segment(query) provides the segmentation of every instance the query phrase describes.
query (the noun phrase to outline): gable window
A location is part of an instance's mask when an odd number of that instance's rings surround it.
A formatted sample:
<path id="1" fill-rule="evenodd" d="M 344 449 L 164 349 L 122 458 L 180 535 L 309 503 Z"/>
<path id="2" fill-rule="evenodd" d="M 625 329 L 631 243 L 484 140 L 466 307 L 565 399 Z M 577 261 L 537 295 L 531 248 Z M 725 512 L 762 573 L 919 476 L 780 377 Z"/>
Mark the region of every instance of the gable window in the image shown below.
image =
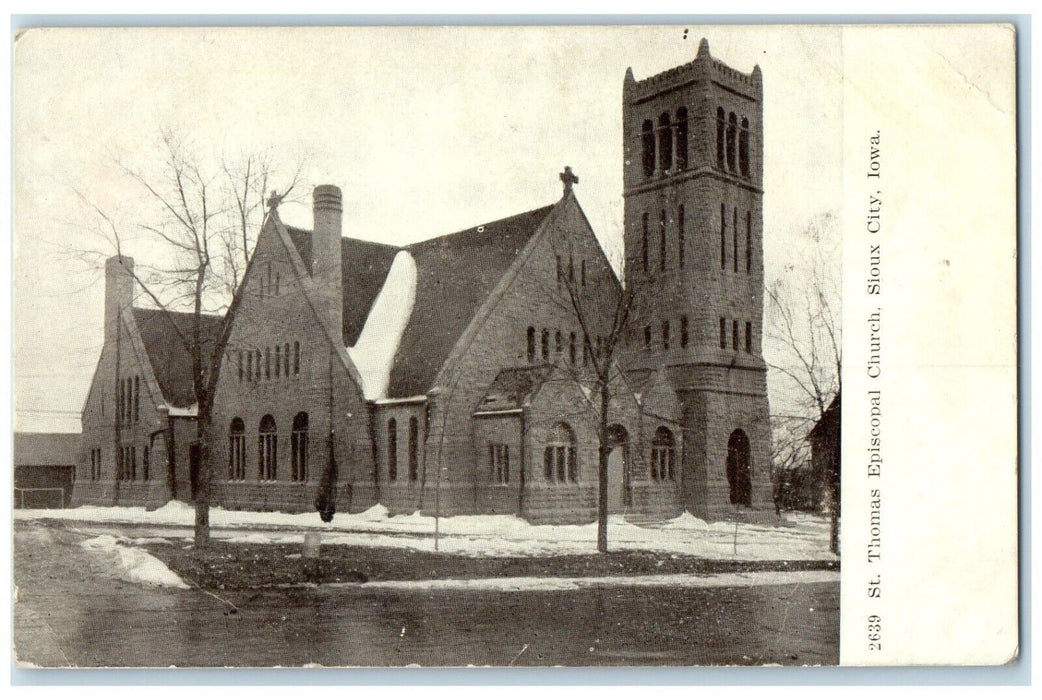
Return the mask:
<path id="1" fill-rule="evenodd" d="M 550 349 L 549 351 L 550 339 L 549 330 L 543 327 L 541 337 L 541 347 L 542 359 L 545 361 L 549 359 Z"/>
<path id="2" fill-rule="evenodd" d="M 676 475 L 676 457 L 675 442 L 673 434 L 669 429 L 660 426 L 656 431 L 652 442 L 651 465 L 651 478 L 656 481 L 675 481 Z"/>
<path id="3" fill-rule="evenodd" d="M 276 344 L 275 348 L 275 352 L 274 373 L 277 379 L 280 375 L 282 360 L 281 345 Z"/>
<path id="4" fill-rule="evenodd" d="M 239 350 L 238 355 L 238 380 L 241 384 L 244 376 L 244 359 L 243 352 Z"/>
<path id="5" fill-rule="evenodd" d="M 569 338 L 569 362 L 573 367 L 576 363 L 576 333 L 571 331 Z"/>
<path id="6" fill-rule="evenodd" d="M 559 483 L 577 482 L 579 473 L 576 458 L 575 438 L 574 433 L 567 423 L 560 422 L 550 432 L 548 442 L 544 450 L 544 476 L 547 481 Z"/>
<path id="7" fill-rule="evenodd" d="M 586 259 L 582 259 L 580 267 L 581 273 L 581 287 L 585 289 L 586 285 Z"/>
<path id="8" fill-rule="evenodd" d="M 388 472 L 388 479 L 393 482 L 397 480 L 397 463 L 398 459 L 397 448 L 397 423 L 396 419 L 392 418 L 387 422 L 387 450 Z"/>
<path id="9" fill-rule="evenodd" d="M 738 350 L 740 341 L 739 334 L 739 320 L 732 320 L 732 350 Z"/>
<path id="10" fill-rule="evenodd" d="M 720 258 L 721 270 L 726 270 L 726 224 L 725 205 L 721 202 L 720 209 Z"/>
<path id="11" fill-rule="evenodd" d="M 294 348 L 293 371 L 294 375 L 299 374 L 300 366 L 300 345 L 299 341 L 294 341 Z"/>
<path id="12" fill-rule="evenodd" d="M 645 326 L 643 330 L 644 342 L 644 350 L 650 350 L 652 345 L 652 339 L 651 326 Z"/>
<path id="13" fill-rule="evenodd" d="M 290 376 L 290 346 L 288 342 L 284 346 L 283 358 L 284 366 L 284 376 Z"/>
<path id="14" fill-rule="evenodd" d="M 725 317 L 720 317 L 719 322 L 720 327 L 720 331 L 719 344 L 721 349 L 727 349 L 727 326 Z"/>
<path id="15" fill-rule="evenodd" d="M 680 343 L 682 348 L 686 348 L 689 340 L 688 322 L 688 318 L 686 315 L 680 317 Z"/>
<path id="16" fill-rule="evenodd" d="M 300 412 L 293 418 L 291 437 L 291 477 L 293 481 L 306 481 L 308 472 L 308 438 L 309 420 L 307 412 Z"/>
<path id="17" fill-rule="evenodd" d="M 490 444 L 489 448 L 490 470 L 492 483 L 498 485 L 505 485 L 509 484 L 510 478 L 510 461 L 509 446 L 505 444 Z"/>
<path id="18" fill-rule="evenodd" d="M 562 333 L 560 330 L 555 330 L 555 353 L 559 355 L 563 352 Z"/>
<path id="19" fill-rule="evenodd" d="M 264 355 L 264 361 L 265 379 L 271 379 L 271 350 L 270 346 L 265 348 Z"/>
<path id="20" fill-rule="evenodd" d="M 528 327 L 527 332 L 526 355 L 528 364 L 533 364 L 535 361 L 536 352 L 535 327 Z"/>
<path id="21" fill-rule="evenodd" d="M 229 429 L 229 480 L 238 481 L 245 480 L 245 425 L 241 418 L 236 417 L 231 421 Z"/>
<path id="22" fill-rule="evenodd" d="M 556 255 L 556 281 L 559 289 L 563 278 L 563 266 L 562 259 L 560 255 Z"/>
<path id="23" fill-rule="evenodd" d="M 262 481 L 274 481 L 277 477 L 277 431 L 275 419 L 269 414 L 264 416 L 260 421 L 258 435 L 258 478 Z"/>
<path id="24" fill-rule="evenodd" d="M 746 320 L 745 325 L 745 352 L 752 354 L 752 323 Z"/>
<path id="25" fill-rule="evenodd" d="M 662 334 L 663 350 L 669 350 L 670 332 L 670 325 L 668 320 L 664 320 L 662 323 Z"/>
<path id="26" fill-rule="evenodd" d="M 418 480 L 419 467 L 418 452 L 419 447 L 418 442 L 418 419 L 414 416 L 409 419 L 408 429 L 409 471 L 409 480 L 413 482 Z"/>

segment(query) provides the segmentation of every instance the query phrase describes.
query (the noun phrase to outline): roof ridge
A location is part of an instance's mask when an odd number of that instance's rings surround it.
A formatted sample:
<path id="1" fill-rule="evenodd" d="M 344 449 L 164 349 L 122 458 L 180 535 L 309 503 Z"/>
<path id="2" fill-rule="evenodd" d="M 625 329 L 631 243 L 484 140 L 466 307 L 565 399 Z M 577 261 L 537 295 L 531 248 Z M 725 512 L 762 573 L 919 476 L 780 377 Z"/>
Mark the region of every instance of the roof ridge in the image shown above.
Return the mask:
<path id="1" fill-rule="evenodd" d="M 477 229 L 487 226 L 501 224 L 516 219 L 532 215 L 544 211 L 548 213 L 557 204 L 555 202 L 548 205 L 535 208 L 530 210 L 493 220 L 480 223 L 479 224 L 448 233 L 421 240 L 404 246 L 403 249 L 408 250 L 418 246 L 450 237 L 466 233 L 477 232 L 481 233 Z"/>

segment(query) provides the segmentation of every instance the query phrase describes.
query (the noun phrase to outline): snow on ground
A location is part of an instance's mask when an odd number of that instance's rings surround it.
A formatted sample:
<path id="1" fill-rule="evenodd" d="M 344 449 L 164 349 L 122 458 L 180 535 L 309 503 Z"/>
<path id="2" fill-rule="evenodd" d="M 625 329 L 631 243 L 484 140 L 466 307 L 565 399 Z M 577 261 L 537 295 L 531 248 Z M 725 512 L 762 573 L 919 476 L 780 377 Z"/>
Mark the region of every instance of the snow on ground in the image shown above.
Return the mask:
<path id="1" fill-rule="evenodd" d="M 117 578 L 129 582 L 156 586 L 178 588 L 189 588 L 182 580 L 161 561 L 142 549 L 126 546 L 122 542 L 122 538 L 117 538 L 111 535 L 100 535 L 80 543 L 83 548 L 111 556 L 105 557 L 112 566 L 111 573 Z"/>
<path id="2" fill-rule="evenodd" d="M 409 581 L 379 581 L 362 584 L 324 584 L 333 587 L 360 587 L 365 589 L 396 590 L 470 590 L 519 591 L 574 590 L 593 587 L 657 587 L 690 588 L 741 587 L 760 585 L 784 585 L 826 582 L 839 582 L 839 571 L 768 571 L 766 572 L 714 574 L 710 575 L 682 574 L 588 577 L 511 577 L 468 579 L 444 579 Z"/>
<path id="3" fill-rule="evenodd" d="M 837 560 L 829 551 L 829 522 L 823 517 L 806 514 L 786 514 L 779 525 L 740 523 L 725 521 L 709 523 L 686 513 L 674 519 L 644 527 L 627 522 L 623 516 L 609 516 L 609 548 L 652 551 L 727 560 Z M 391 547 L 423 551 L 434 551 L 435 518 L 420 514 L 389 516 L 386 507 L 377 505 L 359 514 L 337 514 L 331 524 L 322 523 L 317 512 L 297 514 L 211 509 L 210 516 L 214 538 L 259 544 L 301 542 L 302 531 L 322 531 L 324 544 Z M 438 551 L 473 556 L 543 556 L 595 553 L 596 525 L 533 525 L 513 515 L 472 515 L 440 518 Z M 152 512 L 143 508 L 87 506 L 61 510 L 14 510 L 17 520 L 56 519 L 96 523 L 133 524 L 190 528 L 194 521 L 194 507 L 175 500 Z M 182 529 L 178 531 L 162 530 L 151 535 L 185 537 L 191 533 Z"/>

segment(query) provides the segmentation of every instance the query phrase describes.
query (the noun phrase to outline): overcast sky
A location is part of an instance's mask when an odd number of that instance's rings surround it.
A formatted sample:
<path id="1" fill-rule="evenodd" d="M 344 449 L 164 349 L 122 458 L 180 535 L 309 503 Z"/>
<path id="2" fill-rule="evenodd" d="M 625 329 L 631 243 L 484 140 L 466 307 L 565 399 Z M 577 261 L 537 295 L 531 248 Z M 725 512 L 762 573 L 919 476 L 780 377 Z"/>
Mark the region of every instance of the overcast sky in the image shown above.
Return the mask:
<path id="1" fill-rule="evenodd" d="M 764 74 L 765 167 L 764 223 L 767 276 L 799 258 L 803 243 L 796 234 L 816 215 L 841 208 L 841 53 L 838 27 L 628 27 L 102 30 L 34 30 L 20 37 L 15 46 L 14 176 L 14 335 L 15 423 L 18 430 L 79 430 L 78 417 L 102 343 L 103 279 L 69 250 L 106 249 L 84 223 L 88 216 L 75 190 L 113 211 L 139 196 L 114 167 L 115 157 L 139 163 L 154 160 L 158 129 L 174 127 L 218 151 L 273 149 L 288 160 L 307 155 L 306 189 L 328 182 L 344 189 L 344 235 L 404 245 L 552 203 L 561 196 L 558 174 L 567 163 L 580 178 L 576 193 L 599 238 L 610 243 L 622 239 L 622 184 L 621 90 L 626 67 L 639 79 L 694 59 L 700 37 L 708 38 L 712 55 L 746 73 L 759 63 Z M 289 206 L 280 210 L 287 223 L 311 227 L 309 207 Z M 154 251 L 132 248 L 130 255 L 147 260 Z"/>

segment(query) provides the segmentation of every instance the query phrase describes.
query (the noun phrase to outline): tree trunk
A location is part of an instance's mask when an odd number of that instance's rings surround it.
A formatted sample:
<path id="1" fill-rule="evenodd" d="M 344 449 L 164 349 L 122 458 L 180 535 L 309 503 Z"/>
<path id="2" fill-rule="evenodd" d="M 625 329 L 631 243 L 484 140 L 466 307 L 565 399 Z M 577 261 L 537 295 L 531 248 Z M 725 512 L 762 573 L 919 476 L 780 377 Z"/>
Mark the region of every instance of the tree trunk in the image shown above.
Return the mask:
<path id="1" fill-rule="evenodd" d="M 213 473 L 209 448 L 212 429 L 212 419 L 210 407 L 200 406 L 197 418 L 197 436 L 199 452 L 199 468 L 195 504 L 194 544 L 196 549 L 203 549 L 208 547 L 210 543 L 210 522 L 209 518 L 210 510 L 212 477 Z"/>
<path id="2" fill-rule="evenodd" d="M 599 435 L 598 454 L 598 520 L 597 547 L 599 552 L 608 553 L 607 527 L 608 513 L 608 464 L 609 450 L 607 430 L 609 406 L 609 396 L 606 381 L 601 388 L 601 402 L 598 431 Z"/>

